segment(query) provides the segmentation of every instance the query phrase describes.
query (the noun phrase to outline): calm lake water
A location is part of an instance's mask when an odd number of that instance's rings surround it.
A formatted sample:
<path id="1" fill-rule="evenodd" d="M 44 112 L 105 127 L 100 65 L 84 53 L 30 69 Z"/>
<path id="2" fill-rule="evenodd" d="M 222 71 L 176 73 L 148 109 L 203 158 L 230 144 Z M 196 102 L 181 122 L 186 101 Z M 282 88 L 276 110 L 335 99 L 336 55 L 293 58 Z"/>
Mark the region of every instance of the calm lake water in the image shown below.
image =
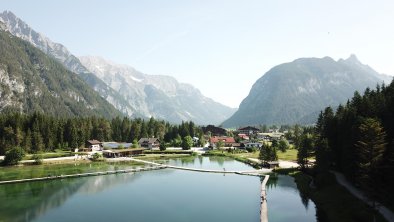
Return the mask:
<path id="1" fill-rule="evenodd" d="M 0 186 L 0 221 L 127 221 L 150 222 L 158 221 L 171 222 L 223 221 L 230 222 L 259 221 L 260 199 L 260 178 L 256 177 L 231 174 L 216 174 L 185 171 L 170 169 L 160 170 L 130 174 L 122 174 L 26 183 Z M 302 199 L 292 177 L 279 175 L 270 179 L 268 194 L 268 205 L 269 221 L 316 221 L 315 212 L 315 206 L 312 202 Z M 198 168 L 211 169 L 242 170 L 252 170 L 250 166 L 231 159 L 220 157 L 198 157 L 194 158 L 167 160 L 168 164 Z"/>

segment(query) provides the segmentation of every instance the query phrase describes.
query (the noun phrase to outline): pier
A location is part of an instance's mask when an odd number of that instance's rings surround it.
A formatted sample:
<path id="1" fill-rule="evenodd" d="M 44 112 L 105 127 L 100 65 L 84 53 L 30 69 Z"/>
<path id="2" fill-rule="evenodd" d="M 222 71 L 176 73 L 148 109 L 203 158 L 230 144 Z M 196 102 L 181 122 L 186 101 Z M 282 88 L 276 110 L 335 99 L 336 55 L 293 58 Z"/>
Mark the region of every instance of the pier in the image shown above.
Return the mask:
<path id="1" fill-rule="evenodd" d="M 269 175 L 266 175 L 261 185 L 261 191 L 260 195 L 261 199 L 260 218 L 260 222 L 268 222 L 268 215 L 267 202 L 266 185 L 267 181 L 268 183 Z"/>
<path id="2" fill-rule="evenodd" d="M 168 168 L 183 170 L 199 172 L 212 173 L 217 173 L 226 174 L 224 173 L 236 174 L 252 176 L 259 176 L 264 175 L 272 171 L 271 169 L 263 169 L 250 171 L 228 170 L 212 170 L 206 169 L 192 168 L 176 166 L 169 165 L 152 162 L 139 159 L 131 158 L 127 158 L 127 160 L 143 163 L 148 164 L 155 166 L 159 166 L 163 167 Z"/>
<path id="3" fill-rule="evenodd" d="M 157 166 L 153 167 L 148 167 L 132 169 L 118 170 L 110 171 L 106 171 L 87 173 L 75 174 L 63 175 L 51 176 L 35 178 L 25 179 L 10 180 L 4 181 L 0 181 L 0 185 L 6 184 L 21 183 L 27 182 L 42 181 L 60 179 L 73 178 L 77 177 L 81 177 L 96 176 L 114 174 L 125 173 L 129 173 L 145 171 L 157 170 L 167 168 L 164 166 Z"/>

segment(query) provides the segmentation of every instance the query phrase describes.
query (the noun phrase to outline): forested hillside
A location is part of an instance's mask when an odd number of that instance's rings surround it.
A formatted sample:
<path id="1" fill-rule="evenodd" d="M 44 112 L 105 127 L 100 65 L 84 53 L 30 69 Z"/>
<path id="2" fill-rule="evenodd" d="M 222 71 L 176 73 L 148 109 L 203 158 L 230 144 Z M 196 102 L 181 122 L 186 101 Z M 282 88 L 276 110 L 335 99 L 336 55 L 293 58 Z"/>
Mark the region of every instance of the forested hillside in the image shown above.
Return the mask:
<path id="1" fill-rule="evenodd" d="M 0 111 L 9 110 L 26 113 L 41 112 L 58 116 L 89 116 L 94 115 L 111 118 L 122 114 L 102 98 L 77 75 L 69 71 L 61 64 L 54 59 L 49 57 L 29 43 L 13 36 L 10 33 L 0 30 Z"/>
<path id="2" fill-rule="evenodd" d="M 317 169 L 324 172 L 328 169 L 332 168 L 344 173 L 349 179 L 368 193 L 372 199 L 378 200 L 390 206 L 394 206 L 393 202 L 394 198 L 394 87 L 394 81 L 389 86 L 379 86 L 374 90 L 366 89 L 362 97 L 357 91 L 351 100 L 344 105 L 339 106 L 337 110 L 333 111 L 330 107 L 326 108 L 319 116 L 316 126 L 316 153 Z"/>
<path id="3" fill-rule="evenodd" d="M 63 118 L 49 116 L 37 113 L 30 115 L 15 113 L 8 113 L 6 114 L 0 114 L 0 155 L 4 155 L 6 151 L 19 146 L 27 153 L 35 153 L 43 151 L 53 151 L 56 149 L 70 149 L 84 147 L 86 140 L 95 139 L 102 141 L 135 142 L 144 137 L 155 137 L 160 139 L 164 143 L 168 143 L 174 146 L 181 146 L 182 139 L 188 136 L 200 136 L 203 143 L 203 131 L 192 122 L 184 122 L 179 125 L 172 125 L 167 122 L 156 120 L 152 118 L 150 120 L 122 118 L 117 117 L 111 120 L 97 117 L 85 117 Z"/>
<path id="4" fill-rule="evenodd" d="M 340 103 L 344 103 L 352 96 L 354 91 L 358 90 L 361 91 L 368 87 L 374 87 L 378 84 L 391 82 L 392 77 L 380 74 L 367 65 L 361 63 L 354 54 L 347 59 L 341 59 L 337 61 L 329 57 L 319 58 L 301 58 L 289 63 L 285 63 L 274 67 L 257 80 L 250 91 L 249 95 L 242 101 L 237 112 L 222 124 L 226 127 L 266 124 L 313 124 L 316 120 L 320 110 L 328 106 L 337 107 Z"/>

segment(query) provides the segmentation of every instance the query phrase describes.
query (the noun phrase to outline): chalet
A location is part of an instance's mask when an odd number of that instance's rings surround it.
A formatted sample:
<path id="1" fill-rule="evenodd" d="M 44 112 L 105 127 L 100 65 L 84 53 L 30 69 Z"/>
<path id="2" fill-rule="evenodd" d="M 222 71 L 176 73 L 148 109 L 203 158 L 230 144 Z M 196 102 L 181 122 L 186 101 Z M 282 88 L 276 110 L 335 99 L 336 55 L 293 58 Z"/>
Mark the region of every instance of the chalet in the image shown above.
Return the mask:
<path id="1" fill-rule="evenodd" d="M 227 130 L 223 128 L 214 126 L 212 125 L 207 125 L 206 127 L 202 127 L 202 129 L 205 135 L 209 132 L 211 133 L 211 136 L 223 136 L 227 135 Z"/>
<path id="2" fill-rule="evenodd" d="M 101 151 L 102 149 L 102 143 L 99 141 L 94 139 L 92 140 L 87 140 L 85 144 L 86 147 L 88 151 Z"/>
<path id="3" fill-rule="evenodd" d="M 147 149 L 158 148 L 160 146 L 160 142 L 158 138 L 141 138 L 138 142 L 140 146 L 140 147 L 149 148 Z"/>
<path id="4" fill-rule="evenodd" d="M 229 137 L 221 136 L 223 137 L 215 136 L 213 137 L 211 137 L 209 141 L 210 142 L 210 146 L 215 147 L 216 147 L 217 143 L 220 141 L 222 141 L 224 145 L 224 147 L 233 147 L 231 146 L 235 143 L 235 139 L 233 137 Z"/>
<path id="5" fill-rule="evenodd" d="M 260 129 L 254 127 L 248 126 L 247 127 L 239 128 L 238 131 L 240 134 L 244 134 L 249 135 L 247 136 L 253 135 L 260 132 Z"/>

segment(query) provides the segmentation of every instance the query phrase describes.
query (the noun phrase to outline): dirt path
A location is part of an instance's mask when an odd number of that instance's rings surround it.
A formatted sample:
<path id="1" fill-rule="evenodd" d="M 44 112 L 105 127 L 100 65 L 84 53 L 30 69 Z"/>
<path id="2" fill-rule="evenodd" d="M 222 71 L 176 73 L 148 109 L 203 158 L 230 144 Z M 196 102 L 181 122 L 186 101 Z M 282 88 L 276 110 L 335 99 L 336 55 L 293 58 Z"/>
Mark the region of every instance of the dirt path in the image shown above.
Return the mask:
<path id="1" fill-rule="evenodd" d="M 372 207 L 373 203 L 364 195 L 364 193 L 355 187 L 347 180 L 343 174 L 333 171 L 331 171 L 335 176 L 339 184 L 340 184 L 345 187 L 348 191 L 368 205 Z M 377 209 L 387 221 L 394 221 L 394 213 L 390 210 L 379 203 L 375 203 L 379 206 L 376 207 Z"/>
<path id="2" fill-rule="evenodd" d="M 298 164 L 290 161 L 278 160 L 279 164 L 279 167 L 282 168 L 295 168 L 299 166 Z M 254 158 L 247 158 L 250 160 L 257 163 L 261 163 L 262 162 L 258 159 Z"/>

